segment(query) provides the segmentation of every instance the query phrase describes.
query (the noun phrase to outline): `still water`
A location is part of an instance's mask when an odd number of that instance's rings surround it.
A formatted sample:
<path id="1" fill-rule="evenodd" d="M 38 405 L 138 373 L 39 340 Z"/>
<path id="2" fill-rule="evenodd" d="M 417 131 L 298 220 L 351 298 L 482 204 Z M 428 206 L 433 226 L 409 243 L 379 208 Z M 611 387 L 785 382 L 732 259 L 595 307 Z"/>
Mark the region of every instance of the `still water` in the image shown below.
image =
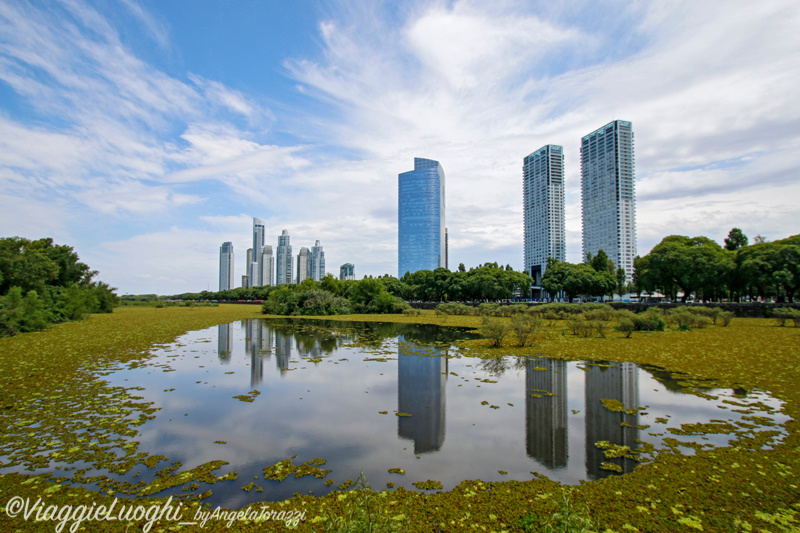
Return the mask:
<path id="1" fill-rule="evenodd" d="M 488 481 L 533 479 L 533 472 L 570 484 L 617 474 L 600 466 L 604 462 L 615 463 L 626 473 L 638 464 L 630 459 L 607 459 L 594 443 L 601 441 L 638 448 L 643 441 L 664 449 L 664 438 L 693 441 L 707 447 L 727 445 L 735 436 L 723 434 L 676 436 L 668 430 L 689 423 L 729 422 L 745 427 L 750 414 L 771 418 L 782 433 L 787 417 L 780 413 L 781 403 L 761 392 L 683 386 L 671 373 L 630 363 L 566 362 L 545 357 L 480 360 L 452 344 L 471 335 L 463 330 L 418 325 L 253 319 L 188 333 L 172 344 L 156 349 L 151 359 L 105 376 L 113 385 L 145 387 L 136 393 L 161 408 L 156 417 L 139 428 L 140 451 L 162 454 L 188 468 L 220 458 L 230 463 L 215 474 L 238 471 L 238 480 L 200 487 L 197 493 L 213 488 L 208 504 L 238 507 L 254 501 L 285 499 L 298 492 L 322 495 L 362 472 L 375 490 L 393 483 L 414 491 L 413 481 L 438 480 L 448 490 L 467 478 Z M 289 477 L 281 482 L 265 480 L 262 469 L 292 456 L 296 465 L 319 457 L 328 461 L 321 468 L 332 469 L 326 479 Z M 643 408 L 633 415 L 604 408 L 602 399 L 619 401 L 627 408 Z M 402 468 L 405 476 L 387 472 L 389 468 Z M 241 489 L 252 482 L 263 491 Z M 693 453 L 693 449 L 681 447 L 681 453 Z M 251 403 L 234 397 L 255 398 Z"/>

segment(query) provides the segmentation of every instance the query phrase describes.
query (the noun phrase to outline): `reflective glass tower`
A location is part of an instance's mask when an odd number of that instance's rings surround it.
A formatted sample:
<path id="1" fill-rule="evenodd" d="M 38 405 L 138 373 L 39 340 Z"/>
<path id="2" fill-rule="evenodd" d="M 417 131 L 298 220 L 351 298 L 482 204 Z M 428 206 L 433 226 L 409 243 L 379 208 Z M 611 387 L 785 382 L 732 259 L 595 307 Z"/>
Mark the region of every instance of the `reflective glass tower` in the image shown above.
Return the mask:
<path id="1" fill-rule="evenodd" d="M 524 248 L 524 260 L 525 270 L 533 279 L 534 291 L 539 286 L 549 257 L 562 262 L 566 260 L 565 234 L 564 156 L 562 146 L 547 145 L 524 158 L 523 171 Z"/>
<path id="2" fill-rule="evenodd" d="M 234 288 L 234 254 L 232 242 L 224 242 L 220 248 L 219 291 L 228 290 Z"/>
<path id="3" fill-rule="evenodd" d="M 297 276 L 296 283 L 300 283 L 311 276 L 310 271 L 310 250 L 306 247 L 302 247 L 299 252 L 297 258 Z"/>
<path id="4" fill-rule="evenodd" d="M 315 245 L 311 248 L 310 267 L 310 276 L 316 281 L 321 281 L 325 274 L 325 259 L 324 252 L 319 240 L 315 240 Z"/>
<path id="5" fill-rule="evenodd" d="M 252 261 L 258 264 L 253 271 L 255 275 L 255 278 L 251 276 L 250 282 L 252 286 L 256 286 L 267 285 L 261 280 L 262 268 L 262 253 L 265 242 L 265 222 L 258 218 L 253 218 L 253 250 L 254 256 Z"/>
<path id="6" fill-rule="evenodd" d="M 273 250 L 271 245 L 265 245 L 262 250 L 261 259 L 261 284 L 265 286 L 269 286 L 273 285 L 274 273 L 274 263 Z"/>
<path id="7" fill-rule="evenodd" d="M 290 244 L 290 237 L 287 230 L 284 229 L 279 237 L 277 250 L 276 273 L 276 285 L 291 283 L 293 282 L 292 248 Z"/>
<path id="8" fill-rule="evenodd" d="M 414 158 L 414 170 L 399 174 L 398 185 L 398 276 L 402 277 L 406 272 L 414 272 L 420 270 L 431 270 L 445 266 L 445 176 L 441 165 L 437 161 L 419 158 Z"/>
<path id="9" fill-rule="evenodd" d="M 634 136 L 631 122 L 616 120 L 582 138 L 581 149 L 581 176 L 583 243 L 583 257 L 588 253 L 595 255 L 602 249 L 617 267 L 624 267 L 628 283 L 632 280 L 633 260 L 637 252 L 635 200 L 634 151 Z"/>

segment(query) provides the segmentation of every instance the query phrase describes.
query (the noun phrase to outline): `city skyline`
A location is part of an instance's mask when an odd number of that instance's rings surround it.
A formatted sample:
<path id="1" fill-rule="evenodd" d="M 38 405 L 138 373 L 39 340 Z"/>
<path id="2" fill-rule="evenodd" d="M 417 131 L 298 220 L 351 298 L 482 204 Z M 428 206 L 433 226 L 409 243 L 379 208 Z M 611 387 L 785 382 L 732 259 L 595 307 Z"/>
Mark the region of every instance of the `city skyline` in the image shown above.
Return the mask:
<path id="1" fill-rule="evenodd" d="M 393 274 L 397 266 L 397 200 L 392 185 L 413 156 L 423 154 L 442 162 L 448 173 L 449 264 L 471 266 L 493 261 L 523 270 L 523 207 L 519 199 L 519 158 L 535 147 L 552 144 L 564 147 L 566 260 L 581 262 L 580 137 L 620 117 L 636 125 L 637 253 L 644 255 L 667 234 L 704 235 L 720 243 L 733 227 L 774 240 L 797 233 L 800 217 L 792 199 L 800 197 L 800 184 L 793 178 L 800 167 L 800 113 L 793 99 L 800 73 L 796 58 L 800 14 L 792 1 L 766 0 L 754 11 L 748 2 L 672 4 L 594 2 L 524 3 L 412 0 L 400 6 L 356 0 L 232 5 L 223 10 L 208 0 L 188 4 L 147 0 L 0 3 L 0 234 L 51 238 L 70 247 L 120 294 L 176 294 L 217 286 L 219 243 L 230 241 L 237 252 L 237 277 L 251 242 L 249 213 L 259 212 L 268 227 L 290 227 L 296 243 L 324 242 L 329 264 L 357 263 L 360 276 Z"/>

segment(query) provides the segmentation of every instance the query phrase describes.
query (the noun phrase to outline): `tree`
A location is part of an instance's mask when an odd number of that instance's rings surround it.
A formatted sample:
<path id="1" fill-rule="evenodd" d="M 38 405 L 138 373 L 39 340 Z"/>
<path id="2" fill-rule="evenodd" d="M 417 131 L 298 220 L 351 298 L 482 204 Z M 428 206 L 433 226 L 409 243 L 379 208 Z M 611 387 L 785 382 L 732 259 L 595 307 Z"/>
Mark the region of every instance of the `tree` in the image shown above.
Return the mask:
<path id="1" fill-rule="evenodd" d="M 626 278 L 626 274 L 624 268 L 620 267 L 616 271 L 616 290 L 621 299 L 624 294 L 625 294 L 627 289 Z"/>
<path id="2" fill-rule="evenodd" d="M 731 251 L 735 251 L 739 249 L 748 245 L 748 237 L 744 234 L 740 228 L 734 228 L 730 230 L 727 238 L 724 239 L 725 245 L 725 249 Z"/>

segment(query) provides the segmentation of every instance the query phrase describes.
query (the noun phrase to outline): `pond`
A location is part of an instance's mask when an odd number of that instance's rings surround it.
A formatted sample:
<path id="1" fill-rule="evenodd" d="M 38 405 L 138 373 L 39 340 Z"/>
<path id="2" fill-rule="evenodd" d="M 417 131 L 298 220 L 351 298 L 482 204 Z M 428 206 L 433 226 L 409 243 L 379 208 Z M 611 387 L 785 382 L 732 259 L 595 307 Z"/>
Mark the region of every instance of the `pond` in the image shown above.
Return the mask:
<path id="1" fill-rule="evenodd" d="M 213 488 L 207 503 L 235 508 L 256 501 L 282 500 L 297 492 L 323 495 L 362 472 L 374 490 L 392 484 L 416 491 L 413 482 L 437 480 L 448 490 L 467 478 L 488 481 L 527 480 L 538 474 L 570 484 L 631 471 L 638 463 L 630 457 L 607 458 L 622 446 L 640 450 L 639 459 L 646 460 L 653 450 L 671 448 L 687 455 L 702 447 L 724 446 L 736 438 L 769 429 L 774 443 L 785 435 L 782 403 L 760 391 L 711 389 L 708 384 L 684 381 L 682 376 L 633 363 L 569 362 L 544 357 L 479 358 L 454 343 L 472 335 L 464 330 L 421 325 L 253 319 L 184 334 L 175 343 L 155 349 L 152 358 L 116 370 L 105 377 L 112 385 L 142 387 L 137 393 L 161 410 L 138 429 L 139 451 L 164 455 L 188 469 L 215 459 L 229 462 L 216 475 L 237 471 L 237 480 L 194 488 L 197 493 Z M 265 479 L 264 469 L 290 457 L 296 466 L 320 458 L 326 462 L 316 468 L 332 470 L 324 478 L 290 476 L 280 482 Z M 183 493 L 180 486 L 160 495 Z M 606 440 L 606 453 L 595 444 Z M 390 473 L 388 469 L 403 469 L 404 474 Z"/>

